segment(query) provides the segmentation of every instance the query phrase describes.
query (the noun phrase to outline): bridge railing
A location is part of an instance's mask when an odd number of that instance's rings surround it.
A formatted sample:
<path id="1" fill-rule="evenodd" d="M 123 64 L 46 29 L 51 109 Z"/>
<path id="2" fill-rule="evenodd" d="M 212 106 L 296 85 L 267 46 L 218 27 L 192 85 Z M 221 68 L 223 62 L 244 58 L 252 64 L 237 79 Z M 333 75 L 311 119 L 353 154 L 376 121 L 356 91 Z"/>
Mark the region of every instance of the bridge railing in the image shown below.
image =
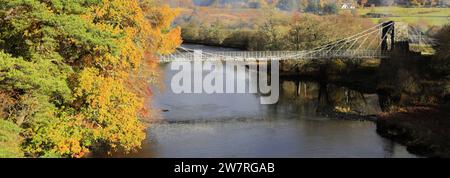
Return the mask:
<path id="1" fill-rule="evenodd" d="M 168 55 L 160 56 L 160 61 L 164 62 L 177 61 L 192 61 L 196 60 L 207 61 L 243 61 L 266 60 L 297 60 L 320 59 L 328 59 L 337 58 L 356 59 L 381 58 L 389 55 L 378 50 L 330 50 L 328 51 L 324 50 L 322 51 L 222 51 L 201 53 L 189 52 L 178 52 L 174 54 Z"/>

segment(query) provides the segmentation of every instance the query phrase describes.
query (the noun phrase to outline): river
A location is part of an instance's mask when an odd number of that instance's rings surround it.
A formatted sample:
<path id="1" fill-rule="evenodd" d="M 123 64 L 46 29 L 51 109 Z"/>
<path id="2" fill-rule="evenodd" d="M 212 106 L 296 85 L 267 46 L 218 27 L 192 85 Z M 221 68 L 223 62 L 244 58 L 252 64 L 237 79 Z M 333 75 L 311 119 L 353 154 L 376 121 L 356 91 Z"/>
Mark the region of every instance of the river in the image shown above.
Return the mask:
<path id="1" fill-rule="evenodd" d="M 318 113 L 320 85 L 314 82 L 306 82 L 280 81 L 280 98 L 278 104 L 268 105 L 261 105 L 257 94 L 176 94 L 170 90 L 172 76 L 177 72 L 170 69 L 170 64 L 161 64 L 165 87 L 159 88 L 154 88 L 154 97 L 151 104 L 153 108 L 163 111 L 161 115 L 162 121 L 154 123 L 148 128 L 147 137 L 140 151 L 128 155 L 114 154 L 113 157 L 181 158 L 199 157 L 203 158 L 216 157 L 243 157 L 247 158 L 258 157 L 268 158 L 279 157 L 283 158 L 322 157 L 330 158 L 337 157 L 369 157 L 374 158 L 397 157 L 408 158 L 416 156 L 408 152 L 405 147 L 383 138 L 376 133 L 376 126 L 373 122 L 367 121 L 346 120 L 330 118 Z M 331 85 L 327 87 L 328 95 L 334 102 L 366 114 L 375 114 L 380 111 L 377 94 L 364 94 L 341 87 Z M 199 45 L 185 45 L 186 47 L 207 50 L 231 50 L 223 48 L 210 47 Z"/>

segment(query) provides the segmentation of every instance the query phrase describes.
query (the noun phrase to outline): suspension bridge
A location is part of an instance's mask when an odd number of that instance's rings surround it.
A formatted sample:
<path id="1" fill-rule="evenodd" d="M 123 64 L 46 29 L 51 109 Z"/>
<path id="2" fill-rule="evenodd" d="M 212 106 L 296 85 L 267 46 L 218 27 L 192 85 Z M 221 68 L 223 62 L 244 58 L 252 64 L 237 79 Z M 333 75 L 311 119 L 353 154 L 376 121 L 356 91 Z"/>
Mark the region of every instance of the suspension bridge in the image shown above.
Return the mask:
<path id="1" fill-rule="evenodd" d="M 196 50 L 180 47 L 174 53 L 167 55 L 161 55 L 159 58 L 161 62 L 186 61 L 254 61 L 289 60 L 327 59 L 339 58 L 344 59 L 366 59 L 383 58 L 388 57 L 395 47 L 395 22 L 389 21 L 390 22 L 381 23 L 348 37 L 326 44 L 320 46 L 310 50 L 292 51 L 206 51 Z M 412 43 L 416 42 L 423 43 L 433 43 L 428 39 L 424 38 L 424 35 L 420 35 L 417 29 L 409 28 L 407 33 L 411 35 L 410 39 L 407 43 Z"/>

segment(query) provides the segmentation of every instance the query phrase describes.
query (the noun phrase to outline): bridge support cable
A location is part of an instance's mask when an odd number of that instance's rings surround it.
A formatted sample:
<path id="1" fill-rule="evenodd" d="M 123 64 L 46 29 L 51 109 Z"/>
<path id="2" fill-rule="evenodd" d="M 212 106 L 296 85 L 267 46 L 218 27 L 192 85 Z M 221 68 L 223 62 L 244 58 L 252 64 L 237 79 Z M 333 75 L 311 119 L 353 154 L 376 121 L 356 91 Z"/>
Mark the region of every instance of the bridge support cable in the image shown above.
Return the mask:
<path id="1" fill-rule="evenodd" d="M 354 39 L 352 44 L 348 47 L 346 51 L 350 50 L 356 43 L 357 42 L 361 39 L 366 36 L 368 37 L 372 34 L 376 32 L 378 32 L 378 30 L 374 30 L 376 31 L 373 31 L 364 35 L 360 36 L 359 37 Z M 343 47 L 344 49 L 344 45 L 346 45 L 347 44 L 343 44 L 335 51 L 338 52 L 342 50 Z M 352 41 L 349 41 L 345 43 L 349 43 Z"/>
<path id="2" fill-rule="evenodd" d="M 375 29 L 376 30 L 378 30 L 380 26 L 384 25 L 381 23 L 373 27 L 367 29 L 354 35 L 338 40 L 334 42 L 332 42 L 328 44 L 317 47 L 312 49 L 313 51 L 315 50 L 319 50 L 323 48 L 328 46 L 332 46 L 340 43 L 347 40 L 360 36 L 360 35 Z"/>
<path id="3" fill-rule="evenodd" d="M 223 51 L 219 52 L 209 51 L 203 51 L 200 55 L 195 53 L 198 51 L 183 47 L 179 47 L 174 53 L 160 56 L 160 60 L 167 62 L 182 59 L 188 61 L 196 60 L 221 61 L 234 61 L 273 60 L 299 60 L 323 58 L 332 58 L 343 57 L 362 58 L 377 57 L 382 54 L 372 50 L 372 44 L 374 41 L 379 39 L 380 28 L 383 29 L 381 37 L 382 42 L 386 40 L 388 34 L 393 34 L 393 22 L 389 23 L 380 23 L 375 26 L 345 38 L 311 49 L 313 50 L 297 51 L 241 51 L 237 52 L 233 51 Z M 379 51 L 380 44 L 374 49 Z M 367 46 L 366 46 L 369 39 L 371 39 Z"/>
<path id="4" fill-rule="evenodd" d="M 375 31 L 379 31 L 380 27 L 382 29 L 390 25 L 388 24 L 381 23 L 373 27 L 367 29 L 363 31 L 349 37 L 332 42 L 325 45 L 320 46 L 312 49 L 312 51 L 320 50 L 324 49 L 328 49 L 330 47 L 334 47 L 336 45 L 345 41 L 347 41 L 357 37 L 361 36 L 361 34 L 368 33 Z"/>
<path id="5" fill-rule="evenodd" d="M 376 30 L 369 31 L 362 35 L 354 37 L 333 46 L 328 45 L 324 45 L 320 50 L 315 50 L 310 52 L 313 53 L 323 53 L 326 55 L 336 56 L 340 53 L 343 54 L 342 51 L 343 48 L 347 46 L 347 44 L 351 44 L 351 45 L 347 47 L 346 51 L 350 50 L 359 40 L 365 37 L 367 37 L 362 41 L 366 41 L 370 36 L 371 35 L 379 31 L 378 29 L 374 29 Z M 325 50 L 326 50 L 326 52 L 322 52 Z M 331 53 L 333 51 L 336 53 Z M 362 42 L 360 46 L 362 46 Z M 333 50 L 336 49 L 337 47 L 337 50 Z"/>
<path id="6" fill-rule="evenodd" d="M 361 44 L 356 48 L 356 50 L 360 50 L 361 48 L 365 43 L 369 37 L 370 36 L 366 36 L 366 38 L 361 42 L 363 43 L 359 43 Z M 379 33 L 378 31 L 377 35 Z M 370 47 L 370 46 L 369 45 L 369 47 Z"/>
<path id="7" fill-rule="evenodd" d="M 330 53 L 330 51 L 334 51 L 337 53 L 333 55 L 335 55 L 341 51 L 341 50 L 347 43 L 355 41 L 355 42 L 360 39 L 366 36 L 369 37 L 369 35 L 370 35 L 376 32 L 379 32 L 379 27 L 382 29 L 393 25 L 389 24 L 382 23 L 378 24 L 378 25 L 363 31 L 364 32 L 357 33 L 357 34 L 332 43 L 320 46 L 308 52 L 309 53 L 319 53 L 319 52 L 323 53 L 322 51 L 325 50 L 327 50 L 327 52 L 325 52 L 325 56 L 326 55 Z M 339 48 L 336 50 L 332 50 L 336 48 Z M 377 38 L 373 38 L 372 41 L 375 39 Z"/>

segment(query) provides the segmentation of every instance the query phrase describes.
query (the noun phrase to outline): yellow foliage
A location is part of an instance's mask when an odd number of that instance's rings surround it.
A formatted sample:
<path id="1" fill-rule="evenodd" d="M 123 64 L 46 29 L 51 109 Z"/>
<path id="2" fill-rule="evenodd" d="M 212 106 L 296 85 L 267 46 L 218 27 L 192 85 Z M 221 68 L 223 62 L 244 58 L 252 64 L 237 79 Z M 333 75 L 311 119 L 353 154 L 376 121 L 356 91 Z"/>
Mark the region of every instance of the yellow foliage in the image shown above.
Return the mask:
<path id="1" fill-rule="evenodd" d="M 335 109 L 335 111 L 343 113 L 348 113 L 352 112 L 352 109 L 349 107 L 344 107 L 336 106 Z"/>
<path id="2" fill-rule="evenodd" d="M 170 24 L 179 13 L 181 11 L 178 9 L 172 9 L 167 6 L 158 6 L 152 5 L 150 1 L 145 1 L 148 3 L 143 3 L 143 9 L 151 25 L 152 29 L 150 34 L 154 40 L 154 44 L 151 45 L 157 53 L 162 54 L 167 54 L 172 52 L 182 43 L 181 34 L 181 29 L 179 28 L 170 29 Z"/>
<path id="3" fill-rule="evenodd" d="M 94 25 L 103 30 L 115 34 L 122 35 L 114 42 L 118 47 L 120 55 L 115 56 L 108 53 L 102 53 L 105 49 L 95 48 L 96 54 L 103 54 L 98 56 L 88 55 L 84 57 L 85 67 L 78 76 L 78 84 L 75 90 L 75 96 L 83 104 L 82 109 L 87 123 L 92 126 L 94 139 L 107 144 L 111 148 L 128 152 L 140 147 L 142 141 L 145 137 L 144 126 L 139 119 L 145 116 L 140 112 L 149 110 L 145 105 L 144 98 L 148 98 L 148 85 L 145 77 L 133 77 L 133 75 L 149 75 L 148 71 L 153 69 L 147 69 L 147 72 L 137 72 L 140 67 L 149 63 L 143 60 L 151 60 L 156 53 L 165 54 L 174 51 L 181 43 L 181 28 L 170 29 L 171 22 L 179 12 L 166 6 L 162 7 L 158 6 L 151 1 L 103 0 L 103 5 L 90 9 L 93 13 L 85 17 L 86 20 L 99 22 Z"/>
<path id="4" fill-rule="evenodd" d="M 170 31 L 166 34 L 163 34 L 162 37 L 161 45 L 158 51 L 161 54 L 169 54 L 175 51 L 173 50 L 182 43 L 181 34 L 181 28 L 178 27 Z"/>
<path id="5" fill-rule="evenodd" d="M 95 131 L 94 132 L 94 138 L 106 143 L 112 148 L 120 148 L 128 152 L 140 147 L 141 141 L 145 138 L 144 125 L 139 121 L 138 114 L 138 110 L 143 107 L 144 103 L 143 99 L 138 98 L 135 94 L 129 91 L 124 84 L 123 80 L 119 78 L 109 77 L 104 77 L 100 75 L 98 70 L 94 68 L 86 68 L 79 74 L 79 85 L 75 93 L 76 97 L 84 98 L 87 105 L 84 109 L 84 113 L 86 117 L 86 122 L 91 123 Z"/>

